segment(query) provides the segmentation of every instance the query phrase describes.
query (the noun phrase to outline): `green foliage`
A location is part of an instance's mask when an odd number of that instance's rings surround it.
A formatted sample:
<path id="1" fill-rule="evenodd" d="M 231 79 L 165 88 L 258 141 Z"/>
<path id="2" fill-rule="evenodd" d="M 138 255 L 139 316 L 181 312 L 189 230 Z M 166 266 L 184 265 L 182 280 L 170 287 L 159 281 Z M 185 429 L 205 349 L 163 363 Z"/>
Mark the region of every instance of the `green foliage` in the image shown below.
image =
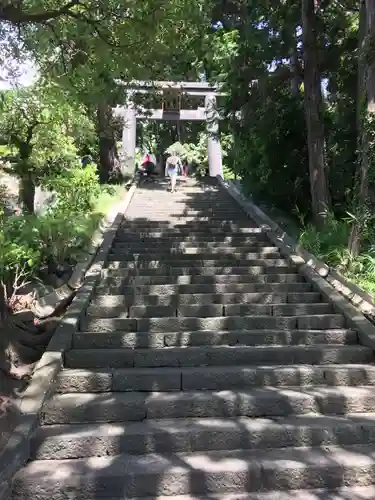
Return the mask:
<path id="1" fill-rule="evenodd" d="M 347 246 L 348 239 L 353 221 L 350 217 L 342 219 L 336 218 L 331 214 L 325 227 L 320 230 L 311 225 L 307 225 L 301 233 L 299 241 L 302 246 L 307 250 L 330 266 L 336 269 L 344 276 L 351 281 L 357 284 L 367 291 L 375 296 L 375 253 L 374 249 L 369 242 L 360 255 L 356 257 L 349 252 Z M 368 230 L 369 240 L 373 240 L 375 229 L 373 224 Z"/>
<path id="2" fill-rule="evenodd" d="M 11 171 L 21 179 L 26 179 L 28 183 L 39 183 L 60 171 L 62 172 L 76 163 L 77 159 L 77 147 L 74 135 L 79 125 L 79 142 L 84 136 L 89 140 L 94 131 L 92 124 L 85 115 L 81 107 L 70 105 L 65 92 L 64 94 L 55 84 L 43 81 L 32 87 L 5 91 L 0 94 L 0 135 L 10 148 L 16 152 L 16 160 L 11 166 Z"/>
<path id="3" fill-rule="evenodd" d="M 83 167 L 78 163 L 73 167 L 61 172 L 57 175 L 47 178 L 43 184 L 47 188 L 56 193 L 55 201 L 49 211 L 53 213 L 69 214 L 73 211 L 79 213 L 89 212 L 93 207 L 100 192 L 99 180 L 96 167 L 95 165 L 88 165 Z"/>
<path id="4" fill-rule="evenodd" d="M 100 188 L 95 166 L 91 165 L 84 168 L 77 165 L 73 168 L 62 171 L 48 181 L 48 187 L 55 190 L 56 196 L 56 201 L 48 210 L 46 214 L 41 216 L 31 215 L 8 216 L 0 215 L 0 282 L 7 294 L 16 289 L 31 277 L 37 275 L 41 265 L 54 263 L 58 264 L 67 260 L 71 262 L 78 258 L 84 249 L 96 228 L 103 211 L 108 207 L 110 201 L 117 198 L 122 190 L 111 187 Z"/>

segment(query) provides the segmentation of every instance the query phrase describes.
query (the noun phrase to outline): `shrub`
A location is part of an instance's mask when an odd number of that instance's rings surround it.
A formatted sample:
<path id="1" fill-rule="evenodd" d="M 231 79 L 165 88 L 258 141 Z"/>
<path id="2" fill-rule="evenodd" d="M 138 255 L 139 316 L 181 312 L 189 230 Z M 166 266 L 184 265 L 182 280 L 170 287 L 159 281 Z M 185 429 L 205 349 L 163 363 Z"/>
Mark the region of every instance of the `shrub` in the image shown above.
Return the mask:
<path id="1" fill-rule="evenodd" d="M 303 247 L 330 266 L 336 269 L 347 278 L 357 284 L 370 293 L 375 294 L 375 249 L 371 247 L 365 247 L 364 251 L 356 258 L 348 251 L 347 244 L 351 227 L 349 219 L 337 219 L 331 216 L 326 226 L 321 231 L 311 226 L 306 226 L 300 237 L 300 242 Z M 367 228 L 369 235 L 372 231 L 372 227 Z"/>
<path id="2" fill-rule="evenodd" d="M 84 167 L 77 163 L 73 168 L 65 170 L 55 176 L 50 178 L 44 182 L 44 186 L 56 193 L 56 200 L 49 212 L 55 214 L 84 214 L 91 211 L 100 193 L 100 186 L 96 166 L 92 164 Z"/>
<path id="3" fill-rule="evenodd" d="M 22 216 L 18 217 L 17 216 L 5 217 L 3 213 L 0 216 L 0 281 L 2 288 L 3 296 L 6 300 L 9 295 L 29 279 L 31 275 L 35 274 L 40 266 L 42 258 L 42 246 L 39 238 L 39 234 L 32 221 L 29 217 Z"/>

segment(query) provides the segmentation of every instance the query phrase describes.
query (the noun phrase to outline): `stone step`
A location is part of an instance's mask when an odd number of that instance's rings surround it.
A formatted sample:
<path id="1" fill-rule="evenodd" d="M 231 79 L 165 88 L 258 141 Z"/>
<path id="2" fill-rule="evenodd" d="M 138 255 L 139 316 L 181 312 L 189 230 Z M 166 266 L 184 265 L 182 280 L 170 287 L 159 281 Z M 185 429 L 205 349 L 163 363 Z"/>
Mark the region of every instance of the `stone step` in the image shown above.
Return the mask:
<path id="1" fill-rule="evenodd" d="M 328 344 L 346 344 L 350 345 L 357 344 L 358 339 L 356 331 L 343 329 L 335 329 L 331 330 L 253 330 L 215 331 L 170 332 L 149 333 L 127 332 L 92 333 L 76 332 L 73 338 L 73 348 L 80 349 L 134 348 L 204 346 L 204 345 L 219 346 L 227 345 L 232 346 L 238 345 L 251 346 L 274 345 L 305 345 Z"/>
<path id="2" fill-rule="evenodd" d="M 133 454 L 164 453 L 180 453 L 221 450 L 262 450 L 295 447 L 344 446 L 373 444 L 375 449 L 375 414 L 355 414 L 338 417 L 313 414 L 275 419 L 239 417 L 238 419 L 213 418 L 199 419 L 175 419 L 149 420 L 133 423 L 52 425 L 39 428 L 32 442 L 31 449 L 31 459 L 46 460 L 57 460 L 95 456 L 112 456 L 124 453 Z"/>
<path id="3" fill-rule="evenodd" d="M 210 493 L 205 495 L 178 495 L 166 496 L 158 495 L 158 500 L 297 500 L 374 500 L 375 496 L 375 486 L 344 487 L 332 490 L 324 489 L 313 489 L 278 491 L 272 491 L 259 493 L 255 492 L 249 493 L 231 493 L 214 494 Z M 129 500 L 155 500 L 155 496 L 132 499 Z M 124 497 L 111 498 L 106 500 L 124 500 Z M 99 500 L 99 498 L 93 499 L 91 496 L 90 500 Z"/>
<path id="4" fill-rule="evenodd" d="M 190 285 L 245 284 L 256 284 L 305 283 L 304 276 L 292 272 L 287 274 L 275 273 L 252 275 L 236 274 L 230 275 L 182 275 L 178 276 L 174 275 L 160 276 L 139 276 L 131 275 L 126 277 L 118 276 L 112 276 L 101 279 L 96 289 L 96 293 L 101 294 L 117 294 L 123 291 L 124 286 L 131 285 L 136 287 L 146 285 Z"/>
<path id="5" fill-rule="evenodd" d="M 284 304 L 280 303 L 270 304 L 252 304 L 242 303 L 225 305 L 219 304 L 193 305 L 183 305 L 173 306 L 132 305 L 124 308 L 121 312 L 118 307 L 114 309 L 106 308 L 99 308 L 95 306 L 89 306 L 86 311 L 87 316 L 102 318 L 115 318 L 119 319 L 134 318 L 179 317 L 200 317 L 235 316 L 262 315 L 279 316 L 316 315 L 330 314 L 334 312 L 332 305 L 327 303 L 291 304 Z"/>
<path id="6" fill-rule="evenodd" d="M 136 228 L 133 230 L 129 230 L 119 229 L 116 234 L 115 241 L 130 241 L 155 240 L 163 242 L 174 241 L 182 240 L 180 241 L 192 241 L 196 242 L 215 241 L 227 242 L 229 241 L 238 242 L 236 241 L 247 243 L 255 238 L 263 237 L 264 231 L 259 228 L 248 228 L 245 230 L 226 231 L 221 229 L 217 229 L 211 228 L 211 230 L 204 229 L 198 230 L 193 230 L 187 229 L 183 230 L 170 228 L 164 231 L 158 230 L 143 231 Z"/>
<path id="7" fill-rule="evenodd" d="M 273 417 L 315 413 L 330 415 L 344 415 L 348 413 L 368 413 L 373 411 L 375 400 L 375 392 L 373 386 L 361 387 L 334 386 L 330 387 L 273 387 L 236 391 L 225 390 L 217 391 L 149 392 L 78 393 L 56 394 L 44 405 L 40 420 L 44 425 L 55 424 L 107 422 L 141 421 L 145 419 L 223 417 L 227 418 L 240 416 L 257 417 Z"/>
<path id="8" fill-rule="evenodd" d="M 114 242 L 114 248 L 121 249 L 137 253 L 149 251 L 157 251 L 193 254 L 202 252 L 202 250 L 211 252 L 212 253 L 228 253 L 244 251 L 256 251 L 260 247 L 267 247 L 270 245 L 270 241 L 265 239 L 258 239 L 246 244 L 241 244 L 235 245 L 228 243 L 215 242 L 215 243 L 204 242 L 199 244 L 197 242 L 173 241 L 162 244 L 156 240 L 155 242 L 148 242 L 146 243 L 142 241 L 130 242 L 129 241 L 123 242 L 120 241 Z"/>
<path id="9" fill-rule="evenodd" d="M 202 285 L 197 284 L 187 285 L 170 284 L 162 285 L 145 285 L 137 286 L 131 285 L 122 287 L 121 291 L 124 297 L 138 295 L 138 296 L 151 295 L 158 295 L 162 296 L 171 295 L 175 295 L 216 294 L 236 294 L 259 293 L 281 292 L 300 293 L 311 292 L 311 285 L 308 283 L 266 283 L 260 284 L 250 283 L 239 283 L 221 284 L 213 283 Z M 97 296 L 102 294 L 97 286 L 96 291 Z"/>
<path id="10" fill-rule="evenodd" d="M 307 304 L 320 302 L 321 298 L 320 294 L 316 292 L 300 292 L 294 293 L 278 292 L 238 293 L 211 293 L 188 295 L 189 294 L 173 295 L 140 295 L 136 294 L 134 289 L 134 294 L 120 295 L 96 295 L 91 302 L 87 310 L 96 309 L 100 310 L 104 313 L 98 315 L 105 318 L 107 309 L 117 315 L 121 313 L 125 307 L 132 305 L 157 306 L 172 306 L 177 307 L 180 305 L 202 305 L 221 304 L 225 305 L 246 303 L 249 304 L 272 304 L 276 303 L 293 304 Z"/>
<path id="11" fill-rule="evenodd" d="M 163 368 L 88 369 L 66 369 L 61 372 L 58 380 L 57 391 L 61 393 L 86 392 L 131 392 L 135 391 L 148 392 L 161 391 L 165 392 L 178 391 L 214 391 L 241 390 L 253 388 L 258 388 L 296 386 L 375 386 L 375 366 L 359 364 L 323 364 L 319 365 L 306 365 L 240 366 L 227 366 Z"/>
<path id="12" fill-rule="evenodd" d="M 147 221 L 144 223 L 129 224 L 119 229 L 117 234 L 125 234 L 129 233 L 146 235 L 149 233 L 158 232 L 162 232 L 164 236 L 173 233 L 187 234 L 190 236 L 196 233 L 199 234 L 204 232 L 207 234 L 214 234 L 219 233 L 229 235 L 233 233 L 236 234 L 260 234 L 265 232 L 263 230 L 254 232 L 249 221 L 238 222 L 234 222 L 218 220 L 189 220 L 184 217 L 179 220 L 174 219 L 167 222 L 155 221 L 151 222 Z"/>
<path id="13" fill-rule="evenodd" d="M 286 273 L 281 272 L 276 268 L 273 272 L 262 274 L 242 274 L 190 275 L 139 275 L 132 273 L 127 276 L 112 274 L 106 277 L 102 278 L 101 282 L 104 286 L 106 283 L 111 284 L 118 285 L 133 283 L 136 285 L 159 284 L 180 284 L 187 285 L 191 284 L 230 283 L 298 283 L 305 282 L 305 278 L 292 269 L 286 269 Z"/>
<path id="14" fill-rule="evenodd" d="M 136 226 L 124 228 L 121 228 L 117 231 L 116 238 L 140 237 L 147 238 L 147 237 L 158 238 L 178 238 L 191 237 L 196 238 L 203 237 L 210 237 L 214 236 L 219 237 L 225 237 L 229 236 L 234 237 L 257 235 L 264 233 L 264 229 L 247 227 L 241 228 L 229 228 L 221 226 L 217 227 L 207 226 L 192 227 L 187 225 L 174 226 L 168 225 L 170 226 L 162 228 L 154 227 L 146 227 Z"/>
<path id="15" fill-rule="evenodd" d="M 174 332 L 203 330 L 276 329 L 288 330 L 293 329 L 316 329 L 320 330 L 341 328 L 345 328 L 345 321 L 343 316 L 339 314 L 325 314 L 317 316 L 313 315 L 293 316 L 284 317 L 280 316 L 240 316 L 194 317 L 173 317 L 151 318 L 96 318 L 88 316 L 81 318 L 80 325 L 80 331 L 97 332 L 125 331 L 136 332 L 162 332 L 169 331 Z"/>
<path id="16" fill-rule="evenodd" d="M 36 500 L 65 500 L 69 491 L 69 498 L 78 498 L 82 500 L 105 498 L 157 497 L 163 495 L 207 494 L 212 493 L 282 491 L 294 489 L 325 488 L 339 488 L 343 486 L 367 486 L 373 483 L 373 471 L 375 467 L 374 446 L 369 445 L 343 447 L 337 446 L 290 448 L 270 450 L 249 450 L 217 451 L 185 453 L 136 455 L 124 454 L 113 456 L 60 460 L 39 460 L 31 462 L 15 476 L 13 487 L 13 500 L 18 499 L 32 498 Z M 63 488 L 55 486 L 64 484 Z"/>
<path id="17" fill-rule="evenodd" d="M 115 260 L 120 259 L 125 261 L 128 260 L 132 261 L 135 257 L 141 260 L 147 261 L 150 260 L 182 260 L 186 257 L 190 260 L 212 260 L 213 257 L 221 255 L 227 259 L 227 255 L 232 261 L 235 259 L 242 260 L 258 258 L 262 256 L 274 255 L 278 251 L 277 247 L 269 246 L 268 247 L 246 248 L 243 251 L 231 250 L 227 252 L 205 252 L 200 250 L 196 253 L 176 252 L 170 252 L 166 253 L 164 250 L 156 249 L 151 252 L 128 252 L 127 249 L 122 248 L 112 247 L 109 255 L 117 258 Z"/>
<path id="18" fill-rule="evenodd" d="M 156 268 L 132 268 L 128 269 L 124 268 L 116 269 L 103 269 L 103 277 L 108 277 L 119 276 L 123 277 L 132 276 L 173 276 L 192 275 L 205 276 L 228 275 L 249 275 L 268 274 L 281 273 L 285 274 L 297 270 L 290 266 L 289 266 L 285 260 L 283 263 L 276 261 L 276 264 L 270 265 L 227 266 L 207 267 L 200 266 L 188 267 L 175 267 L 163 266 Z"/>
<path id="19" fill-rule="evenodd" d="M 280 253 L 277 251 L 262 255 L 258 253 L 254 253 L 252 257 L 242 259 L 232 258 L 226 254 L 225 258 L 207 259 L 202 260 L 196 259 L 191 259 L 190 256 L 181 256 L 181 259 L 170 259 L 162 257 L 145 259 L 144 255 L 142 259 L 136 258 L 132 261 L 126 260 L 120 260 L 114 255 L 109 254 L 107 258 L 107 268 L 110 269 L 145 269 L 162 268 L 185 267 L 199 268 L 200 267 L 227 267 L 231 266 L 246 267 L 254 265 L 273 265 L 272 262 L 280 261 Z"/>
<path id="20" fill-rule="evenodd" d="M 100 349 L 72 349 L 65 354 L 65 367 L 70 368 L 108 368 L 155 367 L 185 367 L 247 365 L 254 366 L 258 365 L 303 364 L 315 365 L 325 364 L 366 363 L 375 360 L 371 348 L 357 345 L 343 345 L 317 344 L 315 345 L 282 345 L 246 346 L 242 345 L 230 346 L 197 346 L 150 348 L 108 348 L 104 351 Z"/>
<path id="21" fill-rule="evenodd" d="M 198 245 L 210 245 L 214 246 L 216 245 L 233 244 L 241 246 L 251 244 L 254 242 L 263 241 L 268 241 L 265 234 L 261 233 L 253 233 L 247 236 L 243 235 L 232 236 L 231 234 L 219 235 L 208 235 L 205 233 L 197 236 L 193 235 L 186 236 L 179 242 L 178 238 L 166 237 L 161 236 L 164 233 L 160 233 L 155 237 L 141 237 L 134 233 L 126 235 L 126 239 L 117 234 L 113 244 L 141 244 L 147 246 L 151 246 L 155 245 L 160 246 L 174 244 L 178 243 L 190 246 L 193 243 Z"/>

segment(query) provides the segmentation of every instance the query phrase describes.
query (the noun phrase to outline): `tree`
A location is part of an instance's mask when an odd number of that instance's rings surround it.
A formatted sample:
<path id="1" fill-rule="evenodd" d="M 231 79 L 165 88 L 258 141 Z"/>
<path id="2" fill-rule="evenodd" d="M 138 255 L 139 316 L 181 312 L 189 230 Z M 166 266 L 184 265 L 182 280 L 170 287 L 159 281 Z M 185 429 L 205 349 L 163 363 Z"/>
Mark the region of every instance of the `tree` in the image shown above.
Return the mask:
<path id="1" fill-rule="evenodd" d="M 331 208 L 326 171 L 325 154 L 325 143 L 323 113 L 323 107 L 321 85 L 321 78 L 318 66 L 318 45 L 316 33 L 317 26 L 314 0 L 302 0 L 303 51 L 304 67 L 304 93 L 305 109 L 308 138 L 310 180 L 310 184 L 313 216 L 317 225 L 322 225 L 327 215 Z"/>
<path id="2" fill-rule="evenodd" d="M 84 104 L 90 117 L 96 120 L 101 163 L 101 177 L 104 182 L 119 171 L 119 163 L 110 109 L 115 105 L 123 103 L 126 96 L 124 90 L 115 83 L 116 79 L 130 80 L 137 79 L 161 79 L 193 75 L 201 57 L 198 53 L 202 44 L 202 32 L 206 30 L 208 19 L 206 15 L 210 3 L 203 0 L 145 0 L 141 2 L 130 0 L 125 10 L 120 0 L 106 0 L 97 13 L 97 2 L 77 3 L 69 8 L 69 12 L 60 13 L 44 21 L 22 25 L 22 41 L 35 58 L 43 74 L 50 74 L 76 99 Z"/>
<path id="3" fill-rule="evenodd" d="M 358 86 L 357 109 L 357 120 L 359 151 L 358 166 L 355 184 L 355 214 L 348 245 L 349 250 L 354 257 L 359 255 L 361 247 L 361 241 L 369 221 L 369 215 L 371 208 L 369 201 L 369 181 L 370 169 L 375 167 L 375 61 L 372 54 L 373 46 L 375 39 L 375 4 L 369 0 L 360 0 L 359 50 L 358 55 Z"/>
<path id="4" fill-rule="evenodd" d="M 41 82 L 33 87 L 3 91 L 0 96 L 0 136 L 10 147 L 16 151 L 16 160 L 11 167 L 11 171 L 20 179 L 20 204 L 26 212 L 33 213 L 34 205 L 35 187 L 43 177 L 67 166 L 76 154 L 72 132 L 75 126 L 79 123 L 80 128 L 90 134 L 92 126 L 87 120 L 79 107 L 70 106 L 65 96 L 55 84 Z"/>

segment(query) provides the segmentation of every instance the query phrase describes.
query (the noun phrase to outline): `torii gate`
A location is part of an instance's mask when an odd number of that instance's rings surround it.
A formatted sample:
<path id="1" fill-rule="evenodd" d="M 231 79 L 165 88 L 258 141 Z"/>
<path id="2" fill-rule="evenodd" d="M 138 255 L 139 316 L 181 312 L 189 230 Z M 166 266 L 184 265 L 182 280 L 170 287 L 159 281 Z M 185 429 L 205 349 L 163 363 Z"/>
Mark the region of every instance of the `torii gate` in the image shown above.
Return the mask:
<path id="1" fill-rule="evenodd" d="M 204 82 L 165 82 L 161 81 L 151 82 L 134 81 L 128 83 L 117 81 L 119 85 L 125 86 L 131 99 L 134 94 L 151 94 L 162 95 L 162 109 L 138 109 L 130 99 L 126 106 L 118 106 L 113 109 L 114 115 L 123 119 L 122 149 L 122 155 L 126 171 L 134 173 L 136 148 L 136 123 L 137 119 L 143 120 L 148 119 L 174 121 L 205 121 L 208 134 L 208 151 L 209 173 L 210 177 L 223 176 L 222 155 L 219 134 L 219 123 L 220 117 L 216 105 L 216 98 L 220 93 L 217 87 Z M 181 109 L 181 99 L 182 95 L 205 97 L 205 106 L 194 109 Z"/>

